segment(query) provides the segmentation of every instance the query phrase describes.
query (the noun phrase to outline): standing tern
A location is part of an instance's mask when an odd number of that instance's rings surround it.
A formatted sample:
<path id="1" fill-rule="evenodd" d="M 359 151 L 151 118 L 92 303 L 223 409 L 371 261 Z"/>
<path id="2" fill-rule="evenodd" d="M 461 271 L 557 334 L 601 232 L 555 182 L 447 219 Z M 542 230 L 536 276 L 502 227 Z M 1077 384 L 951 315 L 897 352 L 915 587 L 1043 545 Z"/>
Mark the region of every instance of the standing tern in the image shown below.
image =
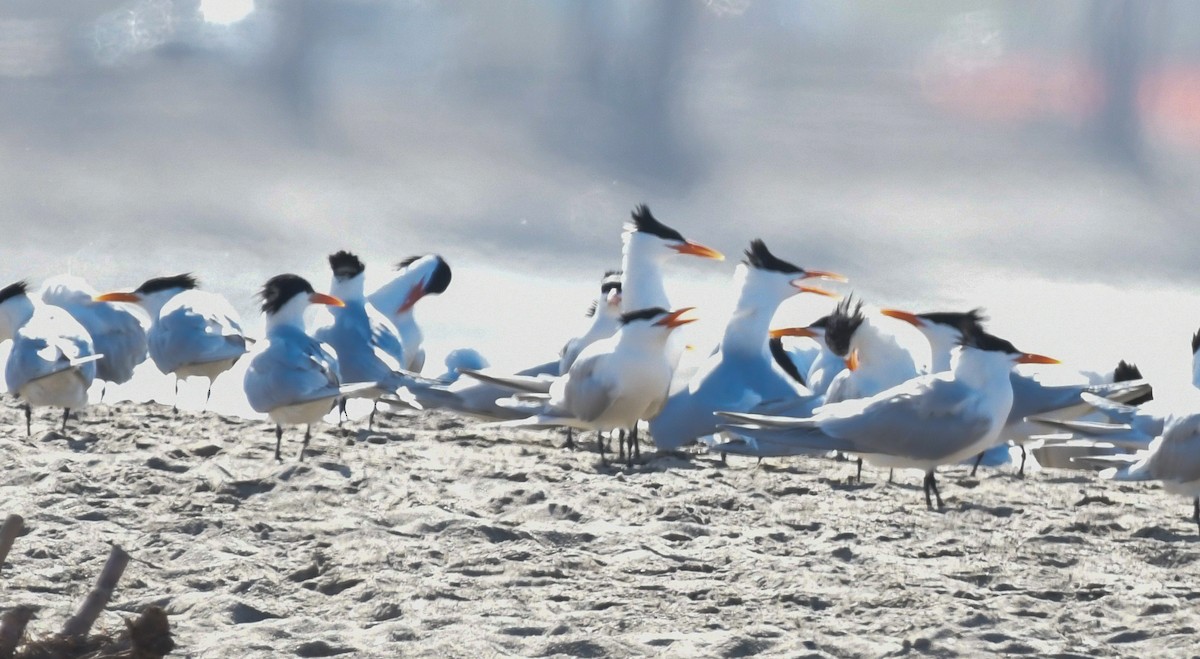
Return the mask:
<path id="1" fill-rule="evenodd" d="M 692 308 L 668 311 L 660 307 L 623 313 L 621 328 L 613 337 L 593 344 L 583 351 L 567 373 L 556 380 L 550 390 L 549 399 L 539 413 L 530 417 L 500 424 L 511 427 L 547 427 L 566 426 L 600 433 L 633 427 L 640 420 L 652 419 L 662 407 L 668 394 L 674 367 L 667 352 L 667 341 L 673 330 L 696 319 L 681 317 Z M 604 458 L 603 437 L 597 437 L 602 462 Z M 468 371 L 474 378 L 483 375 Z"/>
<path id="2" fill-rule="evenodd" d="M 259 294 L 267 325 L 266 334 L 267 344 L 254 355 L 244 376 L 243 385 L 249 404 L 255 411 L 266 414 L 276 425 L 275 459 L 280 460 L 280 453 L 283 425 L 306 424 L 306 429 L 299 459 L 302 460 L 311 436 L 311 424 L 318 422 L 333 408 L 337 399 L 356 385 L 342 386 L 335 357 L 328 352 L 322 344 L 307 334 L 304 327 L 304 312 L 312 303 L 342 307 L 342 302 L 335 297 L 315 292 L 309 282 L 294 274 L 281 274 L 268 280 Z"/>
<path id="3" fill-rule="evenodd" d="M 1132 463 L 1122 467 L 1109 467 L 1100 473 L 1101 478 L 1122 481 L 1141 481 L 1156 480 L 1161 481 L 1165 491 L 1190 498 L 1193 502 L 1193 518 L 1200 532 L 1200 405 L 1192 399 L 1184 410 L 1180 410 L 1168 417 L 1161 435 L 1152 441 L 1148 449 L 1131 455 L 1075 457 L 1073 461 L 1091 464 L 1107 465 L 1116 462 Z"/>
<path id="4" fill-rule="evenodd" d="M 1021 448 L 1022 458 L 1017 474 L 1023 477 L 1026 460 L 1026 445 L 1044 432 L 1044 426 L 1026 422 L 1026 418 L 1053 413 L 1059 417 L 1068 418 L 1085 412 L 1090 408 L 1081 396 L 1085 392 L 1119 401 L 1123 401 L 1143 396 L 1150 388 L 1144 380 L 1092 385 L 1082 375 L 1078 384 L 1048 384 L 1035 372 L 1013 369 L 1010 374 L 1013 402 L 1001 438 L 1008 439 Z M 890 308 L 882 313 L 912 324 L 929 340 L 936 362 L 946 351 L 946 346 L 962 340 L 963 335 L 982 331 L 983 314 L 979 309 L 964 313 L 954 312 L 915 314 Z M 976 460 L 972 476 L 985 456 L 981 453 Z"/>
<path id="5" fill-rule="evenodd" d="M 985 333 L 969 335 L 963 345 L 956 349 L 949 371 L 923 375 L 873 396 L 822 406 L 808 419 L 720 413 L 737 424 L 726 427 L 735 437 L 715 447 L 721 451 L 757 456 L 784 455 L 833 450 L 867 456 L 871 463 L 890 468 L 917 468 L 925 471 L 924 490 L 927 506 L 932 509 L 930 494 L 935 496 L 939 510 L 944 507 L 935 481 L 936 466 L 958 463 L 995 443 L 1013 404 L 1009 373 L 1014 363 L 1058 363 L 1050 358 L 1017 350 L 1010 342 Z"/>
<path id="6" fill-rule="evenodd" d="M 771 353 L 768 333 L 771 320 L 782 303 L 794 295 L 805 292 L 835 297 L 832 293 L 804 285 L 808 279 L 819 278 L 845 281 L 845 277 L 829 272 L 803 269 L 772 254 L 762 240 L 754 240 L 735 272 L 734 281 L 741 291 L 716 353 L 711 355 L 684 387 L 671 394 L 660 413 L 649 424 L 650 435 L 658 449 L 673 450 L 716 432 L 717 419 L 712 413 L 718 410 L 748 411 L 767 401 L 787 401 L 811 396 L 811 391 L 784 370 Z"/>
<path id="7" fill-rule="evenodd" d="M 339 251 L 327 257 L 333 274 L 331 291 L 343 304 L 330 307 L 332 322 L 314 331 L 315 339 L 330 345 L 336 353 L 342 377 L 351 382 L 374 382 L 379 386 L 356 392 L 353 397 L 369 398 L 374 402 L 386 394 L 397 394 L 409 380 L 404 374 L 405 348 L 393 323 L 368 301 L 363 292 L 365 265 L 357 256 L 346 251 Z M 375 411 L 373 407 L 368 420 L 368 428 L 372 428 Z M 340 405 L 344 412 L 345 400 Z"/>
<path id="8" fill-rule="evenodd" d="M 190 377 L 202 377 L 208 380 L 206 404 L 211 397 L 213 380 L 233 366 L 247 351 L 247 341 L 236 312 L 226 299 L 214 293 L 199 290 L 196 278 L 191 273 L 149 279 L 132 292 L 113 292 L 100 295 L 93 299 L 103 302 L 125 302 L 138 304 L 148 313 L 151 323 L 147 336 L 150 358 L 162 373 L 175 375 L 176 412 L 177 411 L 178 381 Z"/>
<path id="9" fill-rule="evenodd" d="M 5 366 L 5 377 L 9 390 L 24 400 L 27 434 L 31 434 L 32 407 L 63 407 L 62 429 L 65 433 L 70 411 L 88 405 L 87 392 L 96 374 L 96 362 L 104 356 L 95 352 L 92 341 L 85 328 L 63 309 L 29 298 L 27 282 L 19 281 L 0 290 L 0 341 L 13 340 L 11 351 Z"/>
<path id="10" fill-rule="evenodd" d="M 108 383 L 123 384 L 131 379 L 135 367 L 145 361 L 148 355 L 147 333 L 142 317 L 115 303 L 95 301 L 98 291 L 83 279 L 72 275 L 61 275 L 44 281 L 39 295 L 43 302 L 64 309 L 84 327 L 92 338 L 96 352 L 105 356 L 96 363 L 96 378 L 104 382 L 105 386 L 101 393 L 101 401 Z"/>
<path id="11" fill-rule="evenodd" d="M 380 287 L 367 298 L 372 305 L 384 313 L 398 331 L 404 350 L 404 361 L 400 364 L 406 371 L 421 373 L 426 358 L 423 346 L 423 334 L 414 317 L 414 307 L 424 296 L 442 294 L 451 283 L 452 272 L 448 264 L 440 255 L 429 254 L 406 258 L 396 266 L 397 274 L 393 280 Z"/>

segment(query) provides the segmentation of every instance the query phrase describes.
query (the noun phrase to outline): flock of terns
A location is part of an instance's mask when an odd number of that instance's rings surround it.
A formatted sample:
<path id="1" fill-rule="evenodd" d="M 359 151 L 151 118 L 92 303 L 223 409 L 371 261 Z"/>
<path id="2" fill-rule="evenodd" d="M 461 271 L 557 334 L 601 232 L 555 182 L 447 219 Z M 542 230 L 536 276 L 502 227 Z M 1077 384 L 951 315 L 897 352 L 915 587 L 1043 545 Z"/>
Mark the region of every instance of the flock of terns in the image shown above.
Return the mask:
<path id="1" fill-rule="evenodd" d="M 738 298 L 719 343 L 708 352 L 684 345 L 674 330 L 696 320 L 667 299 L 663 270 L 678 255 L 721 260 L 720 252 L 687 239 L 639 205 L 624 228 L 621 269 L 604 273 L 587 332 L 567 342 L 558 358 L 514 374 L 497 373 L 472 349 L 451 352 L 446 377 L 421 376 L 425 361 L 413 308 L 423 297 L 447 290 L 451 269 L 439 255 L 418 256 L 400 263 L 392 280 L 368 295 L 364 289 L 365 264 L 345 250 L 328 256 L 333 280 L 327 295 L 296 274 L 276 275 L 257 294 L 267 321 L 265 342 L 248 338 L 228 300 L 204 290 L 190 274 L 152 278 L 131 291 L 99 293 L 78 277 L 60 276 L 47 281 L 36 295 L 23 280 L 0 289 L 0 339 L 14 342 L 4 371 L 9 390 L 23 400 L 29 433 L 33 407 L 62 407 L 64 431 L 71 411 L 85 406 L 93 379 L 122 384 L 148 356 L 160 371 L 182 378 L 203 377 L 211 381 L 248 355 L 243 387 L 250 406 L 276 423 L 275 458 L 279 459 L 284 425 L 306 425 L 301 460 L 315 424 L 350 397 L 416 408 L 444 408 L 508 427 L 560 427 L 601 433 L 597 443 L 604 461 L 604 433 L 617 434 L 620 456 L 630 463 L 640 451 L 639 425 L 661 452 L 702 445 L 712 452 L 767 458 L 802 455 L 852 457 L 875 467 L 922 469 L 926 505 L 943 507 L 934 471 L 940 466 L 980 460 L 1012 443 L 1021 447 L 1023 474 L 1026 444 L 1090 447 L 1093 454 L 1075 460 L 1104 467 L 1102 478 L 1162 481 L 1166 490 L 1193 498 L 1195 520 L 1200 528 L 1200 404 L 1187 409 L 1155 407 L 1149 384 L 1127 363 L 1106 374 L 1075 373 L 1070 384 L 1045 382 L 1039 370 L 1018 365 L 1059 363 L 987 333 L 981 311 L 923 313 L 877 308 L 811 285 L 814 280 L 847 281 L 836 273 L 802 268 L 772 254 L 762 240 L 752 241 L 734 275 Z M 799 293 L 833 298 L 831 313 L 804 327 L 770 328 L 777 308 Z M 920 332 L 927 346 L 901 340 L 905 324 Z M 1200 388 L 1200 334 L 1192 342 L 1194 371 Z M 329 314 L 317 324 L 306 311 L 313 305 L 327 306 Z"/>

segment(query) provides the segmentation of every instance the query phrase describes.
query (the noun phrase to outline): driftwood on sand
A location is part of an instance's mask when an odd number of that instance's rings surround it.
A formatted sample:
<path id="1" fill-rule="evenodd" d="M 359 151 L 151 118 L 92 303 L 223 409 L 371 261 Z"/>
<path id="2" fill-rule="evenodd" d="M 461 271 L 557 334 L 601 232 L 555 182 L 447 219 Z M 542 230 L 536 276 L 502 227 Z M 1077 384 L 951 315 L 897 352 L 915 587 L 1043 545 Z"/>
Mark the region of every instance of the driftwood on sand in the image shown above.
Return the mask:
<path id="1" fill-rule="evenodd" d="M 175 649 L 166 612 L 158 606 L 148 606 L 137 619 L 125 620 L 126 630 L 116 637 L 106 634 L 89 635 L 92 626 L 108 603 L 130 559 L 130 555 L 118 546 L 114 546 L 93 588 L 72 617 L 68 619 L 59 633 L 39 639 L 25 641 L 25 628 L 35 613 L 31 606 L 17 606 L 0 615 L 0 659 L 160 659 Z M 22 522 L 20 516 L 10 515 L 0 533 L 0 564 L 11 547 L 12 541 L 19 533 Z"/>

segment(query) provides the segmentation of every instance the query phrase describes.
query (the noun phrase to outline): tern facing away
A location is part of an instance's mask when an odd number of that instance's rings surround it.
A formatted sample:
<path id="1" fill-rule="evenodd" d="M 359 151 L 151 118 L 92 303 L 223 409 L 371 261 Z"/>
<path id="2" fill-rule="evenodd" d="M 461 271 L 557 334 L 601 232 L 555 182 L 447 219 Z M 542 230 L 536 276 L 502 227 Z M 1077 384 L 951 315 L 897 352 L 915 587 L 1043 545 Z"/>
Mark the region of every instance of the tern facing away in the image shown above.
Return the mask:
<path id="1" fill-rule="evenodd" d="M 336 360 L 321 344 L 306 333 L 304 327 L 304 311 L 312 304 L 322 304 L 340 307 L 343 303 L 335 297 L 315 292 L 307 280 L 292 274 L 281 274 L 268 280 L 259 295 L 267 318 L 266 345 L 254 355 L 244 376 L 243 385 L 248 401 L 255 411 L 266 414 L 276 425 L 275 459 L 280 461 L 280 453 L 283 425 L 307 425 L 299 457 L 301 461 L 311 436 L 311 424 L 318 422 L 332 410 L 338 398 L 357 385 L 342 387 Z"/>
<path id="2" fill-rule="evenodd" d="M 118 304 L 94 301 L 99 292 L 79 276 L 61 275 L 44 281 L 39 295 L 44 303 L 63 308 L 83 326 L 91 337 L 96 352 L 105 356 L 96 363 L 96 378 L 106 383 L 122 384 L 130 380 L 136 367 L 147 359 L 148 347 L 146 327 L 140 316 Z"/>
<path id="3" fill-rule="evenodd" d="M 692 308 L 668 311 L 660 307 L 623 313 L 621 328 L 613 337 L 593 344 L 583 351 L 567 373 L 555 380 L 550 389 L 548 400 L 537 415 L 498 424 L 502 426 L 535 428 L 566 426 L 600 433 L 633 427 L 638 421 L 651 419 L 659 412 L 668 394 L 674 367 L 667 352 L 667 342 L 673 330 L 696 319 L 681 317 Z M 605 460 L 603 438 L 597 437 L 601 460 Z M 466 371 L 470 375 L 490 381 L 487 375 Z"/>
<path id="4" fill-rule="evenodd" d="M 104 356 L 95 352 L 92 341 L 85 328 L 62 308 L 42 303 L 29 296 L 27 282 L 19 281 L 0 290 L 0 341 L 12 340 L 12 348 L 5 367 L 5 377 L 9 390 L 24 400 L 27 434 L 31 434 L 32 407 L 52 406 L 65 408 L 61 428 L 65 432 L 70 410 L 86 407 L 88 401 L 87 392 L 95 376 L 96 362 Z"/>
<path id="5" fill-rule="evenodd" d="M 333 322 L 314 330 L 314 338 L 331 346 L 336 353 L 341 376 L 351 382 L 374 382 L 379 386 L 356 392 L 353 397 L 370 398 L 373 402 L 385 394 L 396 394 L 410 380 L 403 374 L 406 350 L 393 323 L 366 299 L 363 291 L 365 266 L 357 256 L 345 251 L 338 251 L 328 257 L 332 273 L 331 293 L 344 304 L 330 307 Z M 368 420 L 368 428 L 372 428 L 375 411 L 374 406 Z M 343 412 L 345 405 L 344 399 L 340 405 Z"/>
<path id="6" fill-rule="evenodd" d="M 754 240 L 745 254 L 745 260 L 736 268 L 734 280 L 741 292 L 717 350 L 690 379 L 687 385 L 671 394 L 660 413 L 649 422 L 649 430 L 656 447 L 663 450 L 674 450 L 716 432 L 718 419 L 712 414 L 719 410 L 746 412 L 765 402 L 792 400 L 813 395 L 801 382 L 787 373 L 774 357 L 770 348 L 769 325 L 780 305 L 790 297 L 805 292 L 834 297 L 831 293 L 804 285 L 807 279 L 818 278 L 846 281 L 844 277 L 830 272 L 803 269 L 772 254 L 762 240 Z"/>
<path id="7" fill-rule="evenodd" d="M 931 492 L 940 510 L 943 506 L 935 476 L 936 466 L 958 463 L 992 445 L 997 439 L 1012 406 L 1012 390 L 1008 375 L 1014 363 L 1058 363 L 1050 358 L 1020 351 L 1007 341 L 983 332 L 969 334 L 953 356 L 950 371 L 923 375 L 870 397 L 825 405 L 808 418 L 773 417 L 747 414 L 720 414 L 735 423 L 726 427 L 734 436 L 714 449 L 730 453 L 755 456 L 784 455 L 833 450 L 862 455 L 875 465 L 893 468 L 917 468 L 925 471 L 924 490 L 927 506 L 932 509 Z"/>
<path id="8" fill-rule="evenodd" d="M 206 404 L 211 396 L 213 380 L 233 366 L 247 351 L 247 341 L 236 312 L 227 300 L 217 294 L 199 290 L 196 278 L 191 273 L 148 279 L 132 292 L 113 292 L 100 295 L 94 299 L 103 302 L 125 302 L 138 304 L 148 313 L 151 323 L 147 336 L 149 356 L 161 373 L 175 375 L 176 412 L 179 379 L 202 377 L 208 380 Z"/>
<path id="9" fill-rule="evenodd" d="M 430 254 L 405 258 L 396 267 L 398 273 L 392 281 L 380 287 L 367 298 L 372 305 L 383 313 L 395 326 L 404 349 L 404 359 L 401 364 L 403 369 L 415 373 L 421 373 L 425 362 L 425 353 L 422 345 L 423 334 L 414 316 L 415 305 L 426 296 L 442 294 L 447 289 L 452 279 L 452 272 L 448 264 L 439 254 Z"/>

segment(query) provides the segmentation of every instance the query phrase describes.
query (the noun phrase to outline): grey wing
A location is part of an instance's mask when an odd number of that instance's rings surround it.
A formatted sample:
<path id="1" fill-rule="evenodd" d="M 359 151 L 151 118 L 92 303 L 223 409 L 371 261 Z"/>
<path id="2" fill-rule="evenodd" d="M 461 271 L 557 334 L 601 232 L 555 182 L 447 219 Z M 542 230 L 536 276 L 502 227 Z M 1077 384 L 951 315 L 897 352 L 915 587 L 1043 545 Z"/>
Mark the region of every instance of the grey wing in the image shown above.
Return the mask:
<path id="1" fill-rule="evenodd" d="M 601 367 L 601 360 L 594 358 L 585 358 L 576 362 L 562 384 L 563 394 L 561 403 L 552 403 L 555 412 L 563 411 L 575 418 L 590 422 L 601 416 L 614 402 L 614 388 Z"/>
<path id="2" fill-rule="evenodd" d="M 288 345 L 270 346 L 252 360 L 244 378 L 244 389 L 252 408 L 259 412 L 267 412 L 278 407 L 297 404 L 319 399 L 333 397 L 339 394 L 337 373 L 331 357 L 315 343 L 311 345 L 299 346 Z"/>
<path id="3" fill-rule="evenodd" d="M 1142 467 L 1147 471 L 1148 475 L 1159 480 L 1182 483 L 1200 480 L 1200 413 L 1173 418 L 1169 421 L 1163 435 L 1163 440 L 1149 457 L 1145 460 L 1145 464 L 1132 467 L 1131 471 Z"/>
<path id="4" fill-rule="evenodd" d="M 952 379 L 931 376 L 914 380 L 869 399 L 850 401 L 818 410 L 820 430 L 825 434 L 851 442 L 856 452 L 895 455 L 921 460 L 938 458 L 975 442 L 982 438 L 993 426 L 993 421 L 981 407 L 979 392 Z"/>

